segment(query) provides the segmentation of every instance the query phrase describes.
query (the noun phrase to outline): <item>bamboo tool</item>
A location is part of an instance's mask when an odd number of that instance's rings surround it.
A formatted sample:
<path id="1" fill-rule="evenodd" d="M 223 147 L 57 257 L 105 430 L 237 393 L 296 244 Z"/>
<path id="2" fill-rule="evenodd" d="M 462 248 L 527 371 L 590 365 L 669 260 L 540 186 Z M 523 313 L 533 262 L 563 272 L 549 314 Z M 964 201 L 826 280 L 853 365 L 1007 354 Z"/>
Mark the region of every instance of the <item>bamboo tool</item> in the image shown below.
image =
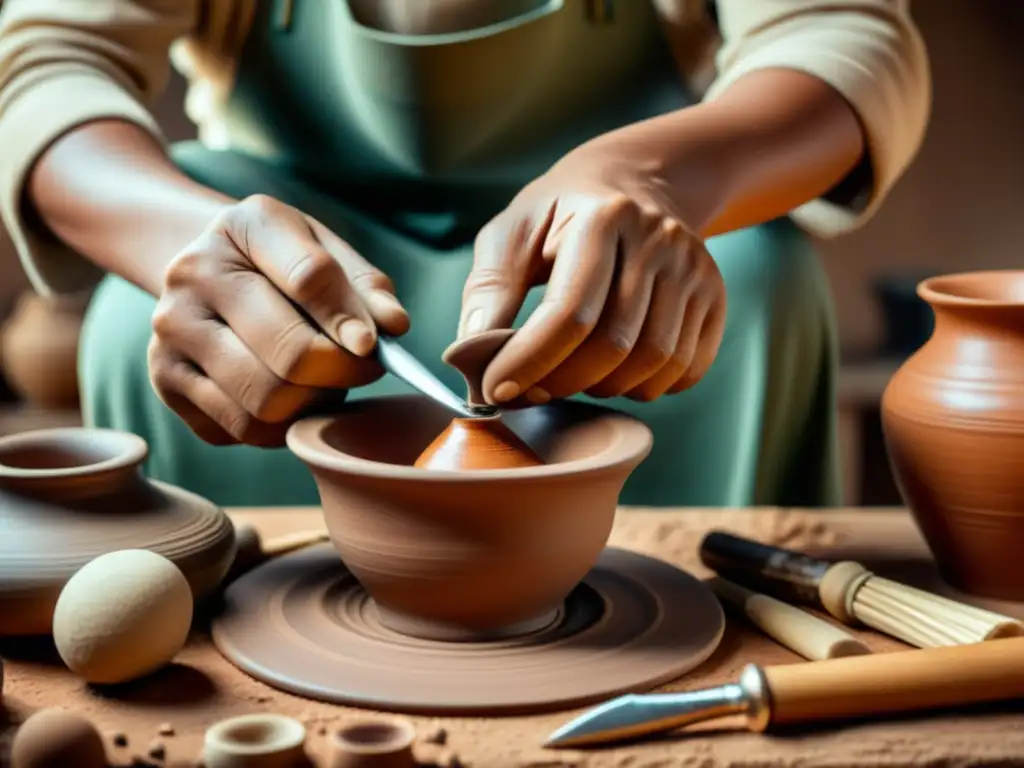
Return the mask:
<path id="1" fill-rule="evenodd" d="M 959 646 L 901 651 L 768 667 L 748 665 L 736 683 L 694 692 L 623 696 L 592 709 L 554 732 L 544 744 L 548 747 L 579 747 L 624 740 L 674 730 L 683 726 L 727 716 L 745 715 L 747 729 L 759 732 L 803 724 L 885 715 L 1024 698 L 1024 637 Z"/>
<path id="2" fill-rule="evenodd" d="M 1024 623 L 1010 617 L 968 605 L 877 576 L 858 563 L 847 561 L 832 563 L 720 532 L 712 532 L 705 536 L 700 548 L 702 562 L 723 577 L 749 588 L 770 594 L 783 600 L 821 607 L 844 624 L 853 625 L 860 623 L 920 648 L 954 645 L 1024 635 Z"/>
<path id="3" fill-rule="evenodd" d="M 264 542 L 256 530 L 247 524 L 236 527 L 235 537 L 236 541 L 236 553 L 234 561 L 229 572 L 229 579 L 236 577 L 265 561 L 330 539 L 326 530 L 308 530 L 295 532 L 276 537 Z"/>
<path id="4" fill-rule="evenodd" d="M 810 660 L 820 660 L 871 653 L 870 649 L 862 642 L 840 628 L 805 611 L 769 596 L 756 593 L 718 577 L 708 583 L 720 600 L 741 609 L 748 620 L 781 645 Z"/>

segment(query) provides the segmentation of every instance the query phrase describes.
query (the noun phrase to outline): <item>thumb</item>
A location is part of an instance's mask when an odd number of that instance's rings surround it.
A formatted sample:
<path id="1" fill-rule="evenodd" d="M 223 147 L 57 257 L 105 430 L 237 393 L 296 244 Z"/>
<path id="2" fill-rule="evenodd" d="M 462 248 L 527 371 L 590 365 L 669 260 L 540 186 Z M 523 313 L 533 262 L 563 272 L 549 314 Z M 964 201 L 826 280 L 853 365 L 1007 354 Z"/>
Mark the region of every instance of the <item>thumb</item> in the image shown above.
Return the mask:
<path id="1" fill-rule="evenodd" d="M 482 230 L 475 243 L 473 267 L 465 282 L 458 332 L 459 339 L 495 329 L 511 327 L 524 302 L 530 286 L 528 277 L 529 273 L 530 254 L 516 238 L 505 236 L 505 230 L 489 224 Z"/>

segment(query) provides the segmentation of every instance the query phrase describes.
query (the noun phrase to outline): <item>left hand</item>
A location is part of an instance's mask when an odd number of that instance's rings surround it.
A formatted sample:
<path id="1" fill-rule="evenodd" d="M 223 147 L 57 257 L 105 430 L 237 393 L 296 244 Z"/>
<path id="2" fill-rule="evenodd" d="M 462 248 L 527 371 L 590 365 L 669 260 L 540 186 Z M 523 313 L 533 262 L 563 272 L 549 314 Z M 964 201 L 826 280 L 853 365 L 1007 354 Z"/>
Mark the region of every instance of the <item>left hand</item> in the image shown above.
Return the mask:
<path id="1" fill-rule="evenodd" d="M 642 402 L 685 390 L 700 381 L 713 363 L 723 336 L 726 313 L 725 285 L 716 264 L 665 192 L 665 183 L 652 171 L 612 157 L 573 152 L 522 190 L 503 212 L 482 228 L 475 245 L 474 266 L 465 286 L 459 338 L 490 329 L 511 327 L 530 287 L 547 283 L 541 304 L 490 364 L 482 381 L 485 398 L 493 404 L 540 403 L 582 392 L 601 398 L 623 396 Z"/>

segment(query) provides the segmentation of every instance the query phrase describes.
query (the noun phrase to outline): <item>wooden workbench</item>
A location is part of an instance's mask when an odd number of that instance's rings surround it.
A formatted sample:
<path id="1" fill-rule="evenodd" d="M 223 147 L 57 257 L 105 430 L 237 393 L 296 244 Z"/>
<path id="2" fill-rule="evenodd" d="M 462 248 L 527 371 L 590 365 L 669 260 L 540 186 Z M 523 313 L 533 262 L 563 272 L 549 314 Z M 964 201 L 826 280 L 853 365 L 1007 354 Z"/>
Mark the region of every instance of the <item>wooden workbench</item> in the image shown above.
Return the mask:
<path id="1" fill-rule="evenodd" d="M 526 718 L 415 720 L 423 733 L 442 726 L 449 734 L 447 749 L 468 766 L 499 768 L 503 766 L 615 766 L 619 768 L 663 767 L 820 766 L 1024 766 L 1024 706 L 1007 705 L 961 712 L 818 729 L 814 732 L 782 736 L 753 735 L 725 723 L 632 746 L 591 752 L 541 750 L 542 739 L 573 714 L 565 713 Z M 143 756 L 162 725 L 173 725 L 174 736 L 160 737 L 168 758 L 140 765 L 193 765 L 206 727 L 219 719 L 243 713 L 274 712 L 292 715 L 307 724 L 313 754 L 319 750 L 329 729 L 359 716 L 358 711 L 304 700 L 267 688 L 228 665 L 213 648 L 200 628 L 172 667 L 146 680 L 112 691 L 96 691 L 82 684 L 61 667 L 52 650 L 37 643 L 5 644 L 7 723 L 0 741 L 0 766 L 17 724 L 38 707 L 65 706 L 88 714 L 106 734 L 127 734 L 129 746 L 111 749 L 113 765 L 130 765 L 133 756 Z M 820 512 L 768 509 L 760 510 L 622 510 L 611 543 L 655 555 L 704 576 L 695 551 L 702 534 L 713 526 L 770 542 L 838 557 L 851 556 L 877 569 L 927 581 L 931 572 L 926 552 L 908 516 L 898 510 L 843 510 Z M 721 648 L 700 669 L 670 687 L 679 690 L 733 681 L 745 663 L 771 664 L 798 661 L 795 656 L 731 618 Z M 319 512 L 311 509 L 233 510 L 235 521 L 253 523 L 267 536 L 320 525 Z M 870 633 L 860 633 L 879 652 L 903 649 L 899 643 Z M 426 744 L 419 753 L 424 761 L 438 757 L 442 749 Z"/>

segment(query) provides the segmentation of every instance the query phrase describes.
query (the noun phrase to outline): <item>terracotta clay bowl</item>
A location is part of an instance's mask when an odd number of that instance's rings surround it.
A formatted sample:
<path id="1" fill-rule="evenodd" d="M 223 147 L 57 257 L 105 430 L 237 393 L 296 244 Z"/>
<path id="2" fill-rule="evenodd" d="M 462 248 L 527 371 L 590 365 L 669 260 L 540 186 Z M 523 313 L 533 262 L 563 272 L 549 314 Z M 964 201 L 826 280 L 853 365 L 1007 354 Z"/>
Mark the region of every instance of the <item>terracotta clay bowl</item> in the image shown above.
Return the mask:
<path id="1" fill-rule="evenodd" d="M 595 564 L 608 539 L 623 484 L 652 448 L 652 433 L 641 421 L 610 409 L 586 403 L 564 401 L 505 414 L 505 423 L 545 461 L 541 466 L 463 471 L 429 470 L 412 466 L 420 454 L 450 423 L 452 414 L 419 395 L 351 401 L 332 417 L 301 420 L 288 431 L 287 446 L 311 468 L 319 490 L 329 534 L 344 563 L 372 597 L 380 622 L 396 632 L 436 640 L 488 640 L 536 631 L 556 620 L 564 599 Z"/>

